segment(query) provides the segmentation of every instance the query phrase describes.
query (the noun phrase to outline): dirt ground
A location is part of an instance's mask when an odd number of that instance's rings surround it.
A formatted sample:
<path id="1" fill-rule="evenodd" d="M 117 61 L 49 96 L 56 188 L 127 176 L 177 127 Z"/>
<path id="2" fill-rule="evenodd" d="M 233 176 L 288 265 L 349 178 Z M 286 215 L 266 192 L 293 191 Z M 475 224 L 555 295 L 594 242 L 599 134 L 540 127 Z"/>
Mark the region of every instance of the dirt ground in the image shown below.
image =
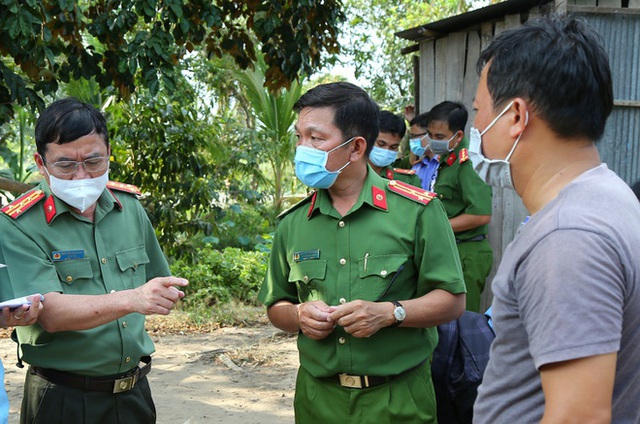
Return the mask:
<path id="1" fill-rule="evenodd" d="M 270 424 L 293 423 L 293 395 L 298 360 L 295 335 L 288 335 L 267 324 L 259 324 L 249 327 L 227 327 L 204 332 L 176 331 L 149 331 L 156 347 L 149 379 L 158 415 L 158 424 L 198 424 L 207 423 Z M 16 344 L 6 337 L 0 340 L 0 357 L 5 368 L 5 386 L 10 399 L 10 411 L 9 424 L 18 423 L 19 412 L 25 368 L 16 368 Z"/>

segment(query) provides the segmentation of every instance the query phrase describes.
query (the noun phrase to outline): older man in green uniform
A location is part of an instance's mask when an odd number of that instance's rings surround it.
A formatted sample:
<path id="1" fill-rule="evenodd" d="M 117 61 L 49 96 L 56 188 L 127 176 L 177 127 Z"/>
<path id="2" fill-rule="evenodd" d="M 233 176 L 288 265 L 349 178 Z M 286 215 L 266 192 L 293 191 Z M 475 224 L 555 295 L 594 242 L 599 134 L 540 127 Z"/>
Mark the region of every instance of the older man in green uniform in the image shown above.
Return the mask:
<path id="1" fill-rule="evenodd" d="M 363 90 L 349 83 L 341 82 L 316 86 L 301 97 L 294 107 L 299 114 L 295 129 L 298 140 L 295 159 L 297 177 L 305 184 L 317 189 L 311 196 L 283 214 L 274 241 L 268 272 L 259 295 L 273 324 L 284 331 L 297 332 L 300 362 L 294 404 L 297 423 L 343 422 L 362 423 L 436 423 L 435 398 L 427 362 L 437 343 L 436 325 L 459 317 L 464 309 L 465 291 L 455 240 L 441 203 L 431 193 L 399 181 L 382 179 L 367 164 L 367 157 L 378 135 L 378 107 Z"/>
<path id="2" fill-rule="evenodd" d="M 369 164 L 377 174 L 388 179 L 402 181 L 417 187 L 421 187 L 421 181 L 415 170 L 402 168 L 398 163 L 404 163 L 408 164 L 408 162 L 397 158 L 400 145 L 406 131 L 406 125 L 403 118 L 388 111 L 381 111 L 379 122 L 379 133 L 372 149 L 369 155 Z"/>
<path id="3" fill-rule="evenodd" d="M 55 101 L 38 118 L 35 132 L 37 147 L 35 161 L 45 180 L 37 187 L 3 208 L 0 217 L 0 262 L 8 264 L 1 271 L 1 298 L 16 297 L 39 292 L 44 294 L 45 304 L 36 324 L 16 329 L 22 358 L 31 365 L 26 375 L 20 423 L 154 423 L 156 414 L 146 376 L 150 369 L 150 355 L 155 349 L 144 328 L 145 314 L 167 314 L 184 294 L 176 288 L 187 285 L 187 280 L 170 276 L 170 271 L 148 219 L 136 196 L 139 191 L 133 186 L 108 181 L 110 149 L 105 119 L 98 110 L 73 98 Z"/>
<path id="4" fill-rule="evenodd" d="M 455 235 L 467 289 L 467 310 L 479 312 L 480 306 L 480 297 L 493 262 L 493 253 L 487 239 L 488 229 L 492 211 L 492 188 L 482 180 L 474 170 L 467 151 L 468 142 L 464 135 L 464 130 L 468 117 L 468 113 L 464 105 L 456 102 L 446 101 L 435 106 L 428 112 L 427 141 L 432 151 L 439 155 L 439 162 L 434 189 L 445 208 Z"/>

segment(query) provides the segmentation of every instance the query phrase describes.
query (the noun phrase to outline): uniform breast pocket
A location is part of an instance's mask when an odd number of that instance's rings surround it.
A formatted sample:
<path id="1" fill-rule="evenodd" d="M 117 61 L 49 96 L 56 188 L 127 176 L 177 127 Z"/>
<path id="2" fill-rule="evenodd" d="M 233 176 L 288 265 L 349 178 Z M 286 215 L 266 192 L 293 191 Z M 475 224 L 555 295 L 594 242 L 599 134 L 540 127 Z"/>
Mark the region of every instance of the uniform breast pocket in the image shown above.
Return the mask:
<path id="1" fill-rule="evenodd" d="M 75 292 L 72 287 L 83 281 L 88 281 L 93 278 L 93 274 L 90 261 L 89 259 L 78 259 L 76 260 L 71 260 L 56 262 L 54 264 L 57 273 L 60 279 L 64 284 L 62 285 L 64 292 Z"/>
<path id="2" fill-rule="evenodd" d="M 146 276 L 145 265 L 149 263 L 150 261 L 143 245 L 115 253 L 116 261 L 121 272 L 122 281 L 125 288 L 133 288 L 138 287 L 146 283 Z"/>
<path id="3" fill-rule="evenodd" d="M 365 259 L 359 259 L 359 273 L 360 281 L 353 290 L 354 299 L 360 299 L 368 301 L 380 301 L 382 297 L 386 298 L 385 293 L 393 293 L 392 282 L 398 272 L 408 259 L 408 255 L 394 254 L 386 255 L 369 256 Z"/>
<path id="4" fill-rule="evenodd" d="M 325 291 L 326 289 L 325 281 L 327 264 L 325 260 L 310 260 L 308 261 L 298 262 L 293 264 L 290 270 L 289 277 L 289 282 L 297 285 L 299 301 L 303 302 L 315 300 L 324 300 L 326 295 Z"/>

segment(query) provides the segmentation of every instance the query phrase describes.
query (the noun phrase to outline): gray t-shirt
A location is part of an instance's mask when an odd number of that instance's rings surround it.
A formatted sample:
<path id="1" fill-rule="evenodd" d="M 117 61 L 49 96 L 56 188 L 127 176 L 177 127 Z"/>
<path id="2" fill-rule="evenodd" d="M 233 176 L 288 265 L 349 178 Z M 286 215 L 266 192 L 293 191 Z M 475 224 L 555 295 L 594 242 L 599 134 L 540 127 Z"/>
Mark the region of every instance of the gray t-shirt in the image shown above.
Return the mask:
<path id="1" fill-rule="evenodd" d="M 640 204 L 627 185 L 603 164 L 586 172 L 564 188 L 557 197 L 520 228 L 513 242 L 507 247 L 492 285 L 493 295 L 493 319 L 496 336 L 491 348 L 490 358 L 474 409 L 474 424 L 539 423 L 544 412 L 544 399 L 538 370 L 542 365 L 614 352 L 618 352 L 613 401 L 613 423 L 640 423 Z"/>

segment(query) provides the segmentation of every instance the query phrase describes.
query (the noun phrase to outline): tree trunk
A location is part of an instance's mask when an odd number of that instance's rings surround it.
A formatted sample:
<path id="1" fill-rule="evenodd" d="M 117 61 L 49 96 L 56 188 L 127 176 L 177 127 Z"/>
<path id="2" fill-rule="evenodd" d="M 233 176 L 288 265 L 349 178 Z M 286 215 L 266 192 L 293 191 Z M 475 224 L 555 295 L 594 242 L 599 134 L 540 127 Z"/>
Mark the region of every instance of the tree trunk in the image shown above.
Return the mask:
<path id="1" fill-rule="evenodd" d="M 0 178 L 0 190 L 8 191 L 14 194 L 18 195 L 23 193 L 27 191 L 33 187 L 28 184 L 17 181 Z"/>

